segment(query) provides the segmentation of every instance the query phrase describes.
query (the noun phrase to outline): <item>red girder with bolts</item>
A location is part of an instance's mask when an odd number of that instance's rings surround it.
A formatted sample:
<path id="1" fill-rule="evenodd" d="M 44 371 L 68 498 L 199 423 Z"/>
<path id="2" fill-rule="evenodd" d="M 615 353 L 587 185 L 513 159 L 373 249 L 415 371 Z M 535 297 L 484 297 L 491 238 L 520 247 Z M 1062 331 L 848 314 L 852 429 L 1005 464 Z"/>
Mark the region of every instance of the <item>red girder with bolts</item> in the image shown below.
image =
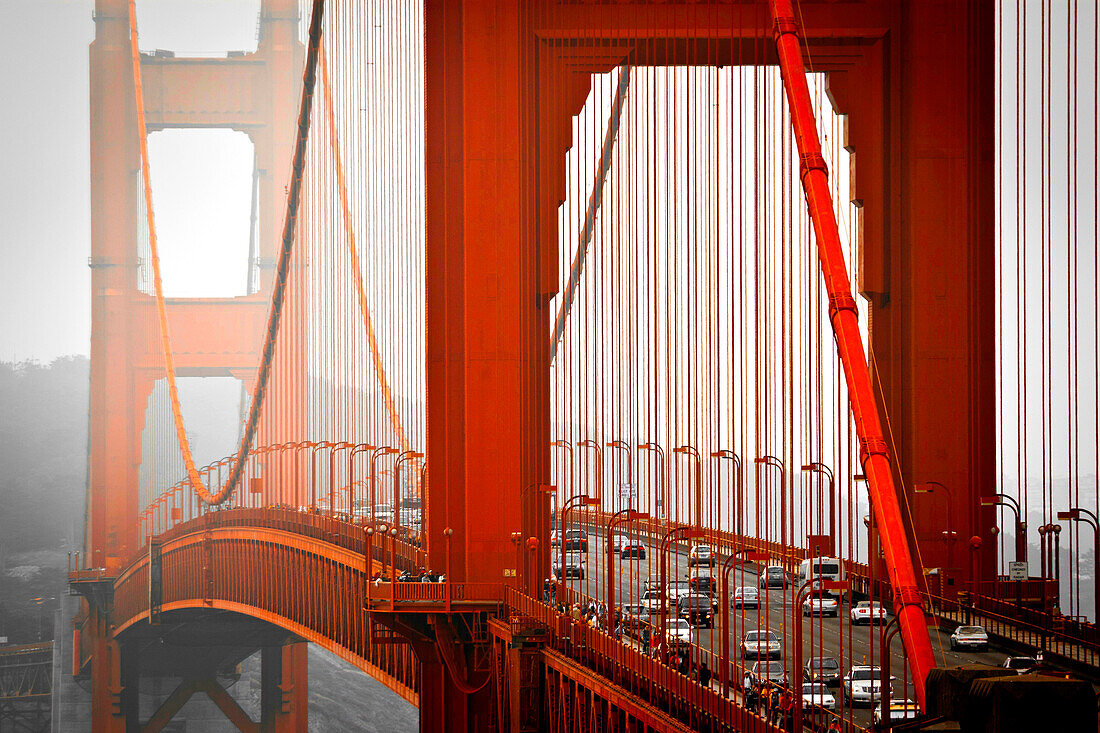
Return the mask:
<path id="1" fill-rule="evenodd" d="M 93 297 L 92 398 L 87 567 L 73 582 L 113 584 L 114 610 L 88 605 L 80 623 L 74 665 L 92 674 L 95 731 L 120 730 L 126 725 L 125 665 L 118 637 L 153 622 L 156 614 L 234 611 L 320 644 L 357 664 L 421 707 L 422 730 L 524 730 L 533 718 L 549 729 L 773 730 L 768 722 L 657 660 L 536 600 L 551 564 L 549 492 L 516 489 L 550 485 L 549 317 L 558 288 L 559 208 L 565 196 L 572 121 L 591 90 L 592 74 L 620 66 L 727 65 L 748 48 L 755 63 L 782 66 L 837 339 L 844 363 L 886 565 L 872 558 L 865 576 L 889 579 L 919 698 L 932 660 L 910 546 L 916 540 L 927 566 L 949 565 L 949 547 L 936 541 L 942 518 L 917 510 L 911 527 L 902 522 L 897 464 L 957 488 L 945 498 L 962 534 L 992 524 L 993 512 L 978 500 L 994 491 L 992 192 L 992 3 L 850 2 L 693 3 L 690 14 L 677 4 L 483 0 L 424 1 L 424 277 L 426 284 L 426 469 L 402 438 L 400 458 L 415 472 L 425 505 L 421 538 L 352 516 L 330 495 L 327 517 L 297 481 L 280 503 L 311 507 L 308 513 L 269 507 L 278 494 L 250 495 L 247 477 L 225 511 L 205 512 L 181 484 L 139 513 L 137 481 L 145 400 L 165 365 L 155 337 L 139 327 L 156 305 L 130 275 L 136 264 L 134 179 L 139 157 L 126 0 L 97 0 L 92 62 Z M 262 44 L 248 66 L 236 59 L 184 64 L 161 58 L 141 60 L 147 128 L 228 126 L 250 132 L 266 172 L 260 183 L 261 278 L 256 293 L 239 299 L 166 301 L 178 374 L 256 377 L 276 255 L 295 139 L 297 77 L 305 52 L 297 40 L 297 2 L 264 0 Z M 873 314 L 874 388 L 853 310 L 803 73 L 805 51 L 815 72 L 827 72 L 831 101 L 848 118 L 846 146 L 854 152 L 852 197 L 862 206 L 861 264 L 856 290 L 869 298 Z M 289 645 L 281 667 L 299 698 L 264 714 L 271 729 L 304 729 L 302 649 Z M 254 457 L 300 448 L 306 416 L 290 411 Z M 714 541 L 796 563 L 799 549 L 726 533 Z M 397 572 L 445 568 L 446 583 L 397 583 Z M 996 549 L 988 542 L 969 567 L 978 579 L 991 576 Z M 252 108 L 225 104 L 225 89 L 251 85 Z M 671 528 L 652 517 L 626 514 L 622 519 L 652 534 Z M 156 562 L 164 582 L 156 609 L 150 606 L 150 566 Z M 969 202 L 945 220 L 928 215 L 952 200 Z M 337 166 L 339 207 L 350 221 L 343 170 Z M 887 454 L 880 410 L 892 417 L 892 457 Z M 382 450 L 370 444 L 332 444 L 346 449 Z M 967 69 L 945 85 L 944 68 Z M 943 268 L 947 253 L 969 266 Z M 944 177 L 941 160 L 953 160 L 953 175 Z M 943 331 L 945 318 L 968 327 Z M 696 38 L 717 40 L 702 53 Z M 337 138 L 329 101 L 328 134 Z M 315 468 L 295 475 L 315 481 Z M 947 358 L 923 359 L 930 348 Z"/>

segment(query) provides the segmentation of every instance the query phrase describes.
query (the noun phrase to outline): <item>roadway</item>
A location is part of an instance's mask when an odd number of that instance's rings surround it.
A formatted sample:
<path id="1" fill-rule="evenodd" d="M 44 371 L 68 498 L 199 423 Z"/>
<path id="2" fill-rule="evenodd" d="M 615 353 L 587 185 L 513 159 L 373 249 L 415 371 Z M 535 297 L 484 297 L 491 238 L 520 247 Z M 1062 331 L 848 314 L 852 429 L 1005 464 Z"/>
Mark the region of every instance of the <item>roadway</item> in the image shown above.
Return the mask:
<path id="1" fill-rule="evenodd" d="M 721 689 L 717 661 L 721 653 L 722 633 L 728 634 L 731 661 L 741 664 L 740 641 L 746 631 L 765 629 L 775 632 L 783 646 L 782 662 L 792 681 L 795 655 L 795 617 L 792 612 L 797 589 L 792 579 L 785 589 L 761 590 L 759 609 L 736 609 L 730 604 L 730 624 L 724 623 L 720 604 L 714 618 L 714 629 L 693 628 L 692 633 L 697 655 L 712 660 L 709 665 L 714 674 L 712 688 Z M 849 601 L 845 599 L 840 603 L 838 618 L 802 618 L 802 664 L 816 656 L 834 657 L 839 661 L 843 677 L 853 665 L 879 665 L 881 657 L 880 626 L 851 626 L 849 619 Z M 616 583 L 615 606 L 640 602 L 646 578 L 660 574 L 656 544 L 632 534 L 635 539 L 642 539 L 646 549 L 646 560 L 615 557 Z M 573 591 L 601 602 L 605 601 L 606 547 L 602 534 L 589 533 L 585 579 L 569 578 L 568 585 Z M 1011 652 L 993 646 L 984 652 L 950 651 L 949 634 L 932 627 L 930 631 L 940 667 L 971 663 L 1001 664 Z M 906 667 L 900 636 L 896 634 L 890 646 L 890 672 L 896 678 L 893 687 L 894 698 L 915 698 Z M 865 728 L 871 725 L 873 708 L 851 708 L 837 686 L 831 689 L 837 700 L 836 711 L 846 720 Z M 668 551 L 668 579 L 686 580 L 689 575 L 687 547 L 680 545 Z M 754 563 L 742 563 L 730 571 L 729 584 L 730 594 L 738 586 L 758 587 L 759 576 Z M 721 594 L 721 558 L 713 571 Z M 731 673 L 731 689 L 736 687 L 741 674 Z M 675 606 L 670 604 L 668 616 L 675 617 Z M 652 615 L 652 622 L 659 625 L 659 616 Z M 552 549 L 557 559 L 560 548 L 556 547 Z"/>

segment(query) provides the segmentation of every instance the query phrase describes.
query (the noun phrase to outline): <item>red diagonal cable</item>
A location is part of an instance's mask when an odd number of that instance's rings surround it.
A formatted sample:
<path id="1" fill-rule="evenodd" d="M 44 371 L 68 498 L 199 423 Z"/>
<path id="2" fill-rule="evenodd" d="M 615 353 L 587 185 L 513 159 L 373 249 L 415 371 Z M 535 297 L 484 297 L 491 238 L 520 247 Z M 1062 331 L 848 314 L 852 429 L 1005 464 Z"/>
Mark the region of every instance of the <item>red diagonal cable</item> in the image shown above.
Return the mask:
<path id="1" fill-rule="evenodd" d="M 793 127 L 801 159 L 801 178 L 818 247 L 819 260 L 830 303 L 830 318 L 849 390 L 850 405 L 861 445 L 861 461 L 866 475 L 872 507 L 886 557 L 888 571 L 895 595 L 894 604 L 913 675 L 918 703 L 925 709 L 925 680 L 935 662 L 916 576 L 892 474 L 892 468 L 866 362 L 863 342 L 828 184 L 827 171 L 818 139 L 815 115 L 808 89 L 800 42 L 800 29 L 790 0 L 771 0 L 770 5 L 775 26 L 776 45 Z"/>

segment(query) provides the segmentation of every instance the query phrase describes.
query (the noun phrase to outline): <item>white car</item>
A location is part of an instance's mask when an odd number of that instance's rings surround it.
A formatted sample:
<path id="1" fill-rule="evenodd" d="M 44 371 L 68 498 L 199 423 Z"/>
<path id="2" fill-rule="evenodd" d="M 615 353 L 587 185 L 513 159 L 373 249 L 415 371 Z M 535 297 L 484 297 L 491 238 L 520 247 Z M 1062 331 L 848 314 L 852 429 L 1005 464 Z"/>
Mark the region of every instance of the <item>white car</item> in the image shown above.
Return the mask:
<path id="1" fill-rule="evenodd" d="M 746 659 L 751 658 L 780 659 L 783 652 L 778 636 L 773 632 L 765 630 L 756 630 L 745 633 L 741 645 L 742 656 Z"/>
<path id="2" fill-rule="evenodd" d="M 802 703 L 804 709 L 819 708 L 824 708 L 828 710 L 835 710 L 836 704 L 835 698 L 826 685 L 818 682 L 812 683 L 804 683 L 802 686 Z"/>
<path id="3" fill-rule="evenodd" d="M 700 565 L 712 566 L 717 562 L 713 552 L 709 545 L 694 545 L 690 551 L 688 561 L 688 567 L 694 567 Z"/>
<path id="4" fill-rule="evenodd" d="M 891 700 L 888 709 L 889 722 L 894 722 L 915 719 L 919 716 L 920 712 L 919 707 L 914 701 L 907 699 L 903 700 Z M 876 727 L 881 726 L 883 722 L 881 718 L 881 707 L 876 707 L 873 717 L 874 723 Z"/>
<path id="5" fill-rule="evenodd" d="M 843 682 L 844 693 L 853 707 L 860 704 L 872 705 L 881 699 L 882 693 L 880 676 L 882 668 L 867 666 L 853 666 Z M 888 685 L 887 695 L 891 692 Z M 888 683 L 894 679 L 892 676 Z"/>
<path id="6" fill-rule="evenodd" d="M 988 635 L 982 626 L 959 626 L 950 637 L 950 646 L 953 651 L 961 649 L 983 650 L 988 648 Z"/>
<path id="7" fill-rule="evenodd" d="M 877 602 L 865 601 L 860 601 L 850 610 L 850 620 L 852 625 L 868 625 L 878 623 L 885 623 L 887 615 L 885 610 L 881 604 Z"/>
<path id="8" fill-rule="evenodd" d="M 665 637 L 669 646 L 686 645 L 690 645 L 693 640 L 691 627 L 687 620 L 679 617 L 665 619 Z"/>
<path id="9" fill-rule="evenodd" d="M 662 596 L 659 590 L 654 589 L 650 589 L 643 592 L 641 599 L 641 604 L 647 609 L 648 613 L 652 615 L 660 612 Z"/>
<path id="10" fill-rule="evenodd" d="M 623 547 L 629 543 L 629 538 L 623 534 L 615 534 L 612 540 L 612 551 L 616 553 L 621 553 Z"/>
<path id="11" fill-rule="evenodd" d="M 827 616 L 837 617 L 839 613 L 839 605 L 837 599 L 823 593 L 813 593 L 802 603 L 802 614 L 804 617 L 817 615 L 822 617 Z"/>
<path id="12" fill-rule="evenodd" d="M 376 504 L 370 510 L 370 516 L 374 521 L 389 523 L 393 521 L 393 506 L 390 504 Z"/>
<path id="13" fill-rule="evenodd" d="M 668 581 L 667 588 L 667 595 L 670 605 L 675 605 L 681 597 L 689 595 L 692 591 L 688 581 L 676 580 Z"/>
<path id="14" fill-rule="evenodd" d="M 750 586 L 746 587 L 737 587 L 732 598 L 734 608 L 759 608 L 759 592 L 757 588 Z"/>

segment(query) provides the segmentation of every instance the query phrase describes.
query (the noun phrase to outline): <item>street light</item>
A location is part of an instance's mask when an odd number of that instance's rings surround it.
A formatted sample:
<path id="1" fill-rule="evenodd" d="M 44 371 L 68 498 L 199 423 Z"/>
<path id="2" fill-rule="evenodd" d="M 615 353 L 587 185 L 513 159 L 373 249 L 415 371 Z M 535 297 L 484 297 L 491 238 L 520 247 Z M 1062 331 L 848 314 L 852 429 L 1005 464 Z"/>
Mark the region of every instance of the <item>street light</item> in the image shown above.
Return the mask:
<path id="1" fill-rule="evenodd" d="M 724 560 L 721 569 L 721 589 L 723 609 L 723 631 L 721 641 L 722 673 L 722 682 L 723 696 L 729 697 L 729 650 L 730 636 L 735 630 L 729 625 L 729 573 L 737 562 L 756 562 L 762 566 L 766 565 L 769 559 L 766 553 L 741 549 L 734 552 Z"/>
<path id="2" fill-rule="evenodd" d="M 954 540 L 958 533 L 952 529 L 951 510 L 954 500 L 952 491 L 945 485 L 937 481 L 926 481 L 923 485 L 929 488 L 918 488 L 914 485 L 913 494 L 935 494 L 937 488 L 945 494 L 945 526 L 948 528 L 940 532 L 948 553 L 947 561 L 949 567 L 953 567 L 952 553 Z"/>
<path id="3" fill-rule="evenodd" d="M 1067 511 L 1057 513 L 1057 520 L 1062 521 L 1070 521 L 1083 522 L 1090 525 L 1094 532 L 1094 558 L 1100 558 L 1100 520 L 1092 511 L 1079 507 L 1074 507 Z M 1100 575 L 1094 571 L 1094 600 L 1095 606 L 1100 612 Z"/>
<path id="4" fill-rule="evenodd" d="M 526 494 L 533 489 L 537 489 L 548 496 L 552 496 L 556 493 L 557 487 L 552 484 L 536 481 L 526 486 L 521 492 L 520 499 L 521 511 Z M 541 533 L 542 529 L 541 518 L 541 512 L 542 502 L 540 500 L 536 507 L 535 516 L 536 534 Z M 531 577 L 527 579 L 529 586 L 528 593 L 534 596 L 533 590 L 536 589 L 534 575 L 532 572 Z M 524 562 L 524 572 L 526 573 L 528 564 Z M 530 548 L 530 537 L 527 544 Z"/>
<path id="5" fill-rule="evenodd" d="M 780 473 L 780 486 L 779 484 L 781 511 L 780 516 L 781 544 L 785 552 L 788 548 L 786 518 L 785 476 L 786 472 L 784 464 L 779 458 L 769 455 L 756 458 L 755 463 L 759 465 L 766 465 L 778 468 Z"/>
<path id="6" fill-rule="evenodd" d="M 683 539 L 702 538 L 705 533 L 701 528 L 680 526 L 672 529 L 666 533 L 659 546 L 659 587 L 661 603 L 660 608 L 660 623 L 659 632 L 663 637 L 662 647 L 665 653 L 665 660 L 667 663 L 667 648 L 668 582 L 667 578 L 668 574 L 666 551 L 671 541 L 675 539 Z"/>
<path id="7" fill-rule="evenodd" d="M 1022 519 L 1020 506 L 1017 500 L 1012 497 L 1002 493 L 997 493 L 990 496 L 981 498 L 979 503 L 983 506 L 1007 506 L 1011 508 L 1014 514 L 1016 522 L 1015 561 L 1020 562 L 1025 558 L 1025 539 L 1026 525 Z"/>
<path id="8" fill-rule="evenodd" d="M 802 472 L 811 472 L 820 474 L 826 476 L 828 480 L 829 506 L 829 535 L 833 540 L 835 548 L 836 543 L 835 512 L 835 500 L 836 496 L 835 487 L 835 478 L 831 469 L 823 463 L 817 462 L 812 462 L 801 467 Z M 819 533 L 822 528 L 819 526 Z"/>
<path id="9" fill-rule="evenodd" d="M 628 508 L 619 511 L 612 515 L 608 522 L 606 533 L 606 551 L 607 555 L 606 564 L 607 579 L 606 584 L 607 627 L 613 634 L 614 630 L 612 626 L 614 610 L 615 581 L 614 568 L 614 551 L 613 546 L 614 530 L 616 522 L 649 519 L 648 513 L 644 513 Z"/>
<path id="10" fill-rule="evenodd" d="M 736 520 L 734 523 L 734 528 L 735 532 L 739 537 L 743 537 L 743 478 L 742 463 L 740 457 L 733 450 L 721 449 L 711 453 L 710 457 L 715 458 L 729 460 L 733 462 L 735 474 L 735 501 L 737 508 Z"/>
<path id="11" fill-rule="evenodd" d="M 394 518 L 392 524 L 395 528 L 407 529 L 401 520 L 401 486 L 400 482 L 401 466 L 408 461 L 420 459 L 424 458 L 424 454 L 413 450 L 406 450 L 398 454 L 394 466 L 393 500 L 394 512 Z"/>
<path id="12" fill-rule="evenodd" d="M 701 484 L 701 457 L 697 449 L 689 445 L 682 445 L 675 448 L 673 452 L 682 455 L 689 455 L 695 459 L 696 469 L 695 486 L 696 526 L 703 527 L 703 508 Z"/>
<path id="13" fill-rule="evenodd" d="M 564 449 L 568 452 L 569 470 L 569 491 L 571 495 L 575 494 L 573 451 L 573 446 L 569 441 L 561 440 L 557 440 L 550 443 L 551 447 L 555 447 Z"/>
<path id="14" fill-rule="evenodd" d="M 603 452 L 599 444 L 595 440 L 587 439 L 578 442 L 576 447 L 592 448 L 596 454 L 596 498 L 603 501 Z"/>
<path id="15" fill-rule="evenodd" d="M 344 450 L 350 448 L 355 448 L 355 445 L 347 442 L 339 442 L 335 443 L 329 443 L 330 450 L 329 465 L 329 483 L 330 505 L 330 512 L 334 517 L 336 514 L 336 498 L 335 475 L 335 455 L 337 451 Z M 351 514 L 351 500 L 349 491 L 349 517 Z"/>
<path id="16" fill-rule="evenodd" d="M 632 503 L 633 481 L 633 470 L 632 453 L 629 444 L 621 440 L 610 441 L 605 444 L 607 448 L 617 448 L 622 449 L 626 457 L 627 465 L 627 481 L 628 491 L 627 502 L 628 508 Z M 621 489 L 620 491 L 620 500 L 621 498 Z"/>
<path id="17" fill-rule="evenodd" d="M 795 628 L 795 659 L 793 667 L 794 678 L 792 687 L 795 695 L 796 702 L 794 706 L 794 731 L 803 731 L 802 719 L 803 713 L 801 701 L 802 671 L 802 624 L 804 615 L 802 611 L 803 596 L 807 590 L 834 591 L 840 593 L 850 590 L 848 581 L 838 581 L 815 578 L 811 578 L 800 586 L 796 592 L 792 612 L 794 616 Z M 883 690 L 881 694 L 889 694 Z"/>
<path id="18" fill-rule="evenodd" d="M 577 506 L 595 506 L 601 503 L 599 499 L 585 495 L 576 495 L 567 500 L 562 507 L 561 517 L 560 565 L 559 570 L 560 574 L 558 586 L 562 591 L 559 595 L 559 599 L 567 600 L 568 588 L 566 580 L 566 567 L 565 563 L 566 547 L 566 518 L 568 510 Z"/>
<path id="19" fill-rule="evenodd" d="M 371 516 L 372 522 L 378 519 L 376 515 L 377 499 L 377 459 L 383 456 L 395 454 L 399 453 L 398 449 L 391 446 L 378 446 L 372 451 L 370 459 L 371 508 Z"/>
<path id="20" fill-rule="evenodd" d="M 654 442 L 649 442 L 637 445 L 638 450 L 652 451 L 656 453 L 659 460 L 658 477 L 660 481 L 660 492 L 656 502 L 659 509 L 658 516 L 663 518 L 667 510 L 667 488 L 666 465 L 667 459 L 664 451 L 661 446 Z"/>
<path id="21" fill-rule="evenodd" d="M 355 484 L 353 473 L 354 469 L 354 458 L 357 453 L 376 450 L 376 446 L 368 444 L 358 444 L 353 447 L 348 457 L 348 475 L 349 487 L 353 487 Z M 354 488 L 349 491 L 349 513 L 354 516 Z"/>

